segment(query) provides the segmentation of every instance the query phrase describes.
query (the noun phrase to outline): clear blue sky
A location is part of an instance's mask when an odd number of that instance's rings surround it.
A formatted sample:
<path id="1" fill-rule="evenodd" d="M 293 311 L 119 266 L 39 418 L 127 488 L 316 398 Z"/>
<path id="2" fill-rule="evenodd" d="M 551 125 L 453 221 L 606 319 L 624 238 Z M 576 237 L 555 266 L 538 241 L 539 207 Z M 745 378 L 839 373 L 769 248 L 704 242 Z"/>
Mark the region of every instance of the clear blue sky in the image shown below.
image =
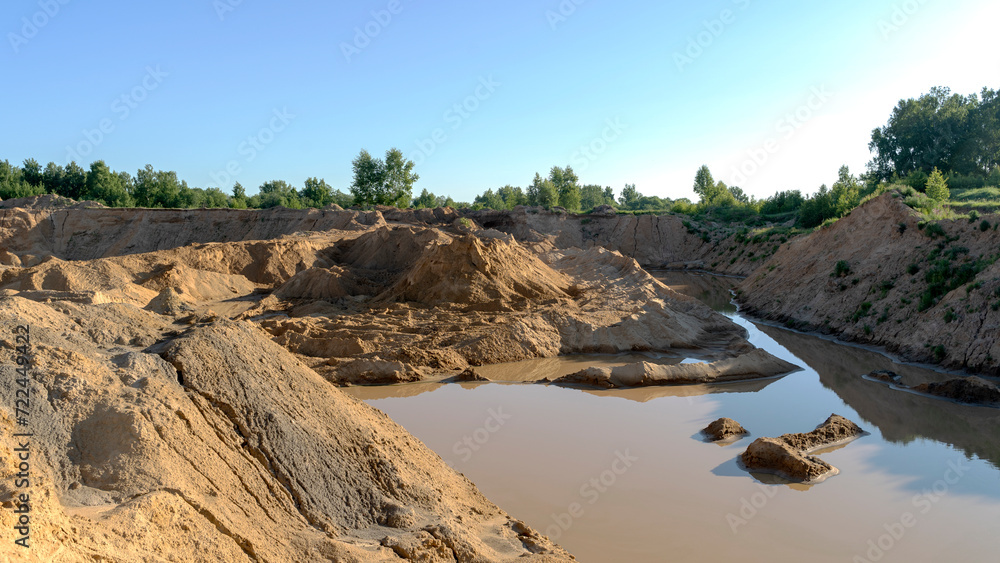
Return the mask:
<path id="1" fill-rule="evenodd" d="M 146 164 L 176 172 L 193 187 L 220 186 L 228 192 L 237 179 L 253 194 L 264 180 L 283 179 L 300 188 L 306 176 L 319 176 L 345 192 L 351 180 L 351 160 L 363 147 L 378 156 L 394 145 L 419 164 L 417 188 L 467 201 L 483 190 L 509 184 L 523 186 L 555 165 L 573 165 L 583 182 L 612 186 L 617 193 L 628 182 L 647 195 L 694 198 L 691 187 L 697 166 L 708 164 L 715 176 L 761 198 L 784 188 L 811 192 L 834 179 L 841 163 L 860 173 L 868 160 L 867 142 L 872 128 L 884 124 L 897 101 L 943 85 L 965 94 L 1000 85 L 1000 52 L 995 43 L 1000 8 L 994 0 L 847 0 L 842 2 L 719 0 L 698 3 L 637 0 L 461 1 L 266 2 L 251 0 L 180 0 L 173 2 L 50 0 L 6 0 L 0 19 L 2 68 L 0 159 L 88 163 L 103 158 L 113 169 L 134 172 Z"/>

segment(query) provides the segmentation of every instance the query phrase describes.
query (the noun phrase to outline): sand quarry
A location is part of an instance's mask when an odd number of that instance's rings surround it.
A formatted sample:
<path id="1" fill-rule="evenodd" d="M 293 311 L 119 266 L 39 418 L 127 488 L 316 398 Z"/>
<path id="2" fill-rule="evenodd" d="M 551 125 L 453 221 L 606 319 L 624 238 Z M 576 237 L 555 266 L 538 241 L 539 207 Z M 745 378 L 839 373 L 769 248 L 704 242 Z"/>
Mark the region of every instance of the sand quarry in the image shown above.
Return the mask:
<path id="1" fill-rule="evenodd" d="M 30 505 L 30 550 L 4 541 L 0 558 L 16 561 L 571 561 L 572 554 L 487 499 L 476 486 L 386 415 L 340 390 L 348 386 L 484 379 L 475 368 L 506 362 L 578 354 L 683 353 L 698 360 L 670 366 L 643 362 L 615 368 L 589 367 L 564 377 L 527 383 L 606 389 L 772 379 L 800 368 L 748 343 L 744 329 L 702 303 L 669 289 L 639 266 L 710 257 L 704 243 L 671 218 L 605 218 L 586 228 L 567 228 L 565 214 L 488 212 L 461 217 L 453 210 L 189 210 L 107 209 L 46 197 L 4 202 L 0 214 L 0 321 L 4 337 L 0 455 L 0 528 L 9 531 L 19 526 L 18 506 Z M 811 483 L 836 473 L 836 468 L 807 454 L 817 447 L 853 438 L 863 431 L 848 420 L 833 417 L 813 433 L 758 439 L 759 447 L 743 457 L 749 468 Z M 29 482 L 19 486 L 18 455 L 29 457 Z M 29 369 L 19 374 L 14 358 L 24 355 Z M 31 403 L 13 405 L 18 388 Z M 732 260 L 732 269 L 750 269 L 749 262 Z"/>

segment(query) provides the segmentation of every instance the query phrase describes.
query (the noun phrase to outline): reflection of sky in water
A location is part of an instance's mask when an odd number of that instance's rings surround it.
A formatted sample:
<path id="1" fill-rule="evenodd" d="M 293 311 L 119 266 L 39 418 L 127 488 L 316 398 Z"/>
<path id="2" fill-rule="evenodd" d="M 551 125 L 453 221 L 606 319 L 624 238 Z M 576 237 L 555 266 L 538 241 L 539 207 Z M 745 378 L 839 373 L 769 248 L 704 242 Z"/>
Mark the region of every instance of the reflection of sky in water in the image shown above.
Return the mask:
<path id="1" fill-rule="evenodd" d="M 905 514 L 912 513 L 916 523 L 885 554 L 883 561 L 995 561 L 1000 539 L 993 529 L 1000 518 L 1000 410 L 958 405 L 900 392 L 858 377 L 870 369 L 891 369 L 913 378 L 941 378 L 937 373 L 894 363 L 876 353 L 778 329 L 757 326 L 741 317 L 730 315 L 749 332 L 750 342 L 805 369 L 782 378 L 748 386 L 704 386 L 700 389 L 666 388 L 666 392 L 642 395 L 649 390 L 592 391 L 535 385 L 425 385 L 426 391 L 411 397 L 370 400 L 476 483 L 487 496 L 516 517 L 553 536 L 583 561 L 724 561 L 851 561 Z M 811 430 L 834 412 L 857 422 L 872 434 L 819 456 L 840 469 L 842 473 L 814 487 L 763 484 L 737 468 L 735 460 L 752 438 Z M 698 430 L 719 416 L 733 417 L 749 429 L 753 436 L 723 448 L 697 440 Z M 627 451 L 639 460 L 621 475 L 607 473 L 617 454 Z M 584 516 L 572 520 L 568 530 L 559 527 L 559 517 L 573 501 L 584 506 Z M 602 492 L 586 487 L 591 477 L 612 475 L 615 483 Z M 725 278 L 708 301 L 719 306 L 733 280 Z M 505 422 L 494 432 L 483 431 L 490 416 L 498 410 Z M 706 279 L 694 279 L 688 289 L 705 293 Z"/>

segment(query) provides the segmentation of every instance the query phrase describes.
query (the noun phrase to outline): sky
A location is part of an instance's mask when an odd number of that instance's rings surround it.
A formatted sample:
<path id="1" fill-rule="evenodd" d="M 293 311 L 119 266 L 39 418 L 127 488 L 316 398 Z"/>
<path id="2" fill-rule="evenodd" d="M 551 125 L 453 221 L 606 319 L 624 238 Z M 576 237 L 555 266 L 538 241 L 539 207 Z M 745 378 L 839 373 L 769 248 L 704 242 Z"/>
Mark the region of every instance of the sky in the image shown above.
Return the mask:
<path id="1" fill-rule="evenodd" d="M 102 159 L 113 169 L 134 172 L 147 164 L 174 171 L 192 187 L 220 187 L 228 193 L 237 180 L 252 194 L 262 182 L 280 178 L 300 188 L 313 175 L 346 192 L 352 180 L 351 160 L 363 149 L 379 157 L 395 146 L 416 163 L 415 194 L 424 189 L 462 201 L 507 184 L 526 187 L 536 173 L 571 164 L 582 182 L 615 188 L 634 183 L 643 195 L 695 199 L 692 184 L 697 167 L 707 164 L 716 178 L 759 198 L 793 188 L 808 193 L 835 181 L 841 164 L 860 174 L 871 157 L 867 148 L 872 129 L 884 125 L 900 99 L 916 97 L 939 85 L 965 95 L 1000 86 L 1000 52 L 995 43 L 1000 6 L 993 0 L 845 0 L 840 2 L 737 0 L 694 2 L 622 0 L 465 1 L 385 0 L 346 2 L 231 0 L 180 0 L 169 2 L 50 0 L 6 0 L 0 14 L 0 63 L 5 79 L 0 94 L 0 159 L 82 164 Z"/>

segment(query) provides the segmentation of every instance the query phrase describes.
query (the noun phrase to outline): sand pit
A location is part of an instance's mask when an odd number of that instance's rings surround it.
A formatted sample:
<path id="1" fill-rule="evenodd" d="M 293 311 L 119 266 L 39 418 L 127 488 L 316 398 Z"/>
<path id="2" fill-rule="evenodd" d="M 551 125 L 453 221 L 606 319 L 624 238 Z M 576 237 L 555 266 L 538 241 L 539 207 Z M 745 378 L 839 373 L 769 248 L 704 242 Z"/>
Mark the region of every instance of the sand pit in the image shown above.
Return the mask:
<path id="1" fill-rule="evenodd" d="M 623 254 L 595 247 L 585 249 L 523 243 L 499 232 L 467 227 L 429 213 L 426 222 L 386 223 L 380 211 L 263 212 L 126 210 L 42 206 L 37 209 L 9 209 L 0 220 L 6 254 L 0 272 L 0 324 L 8 335 L 20 324 L 30 325 L 35 368 L 30 378 L 37 400 L 33 498 L 35 561 L 58 552 L 60 560 L 309 561 L 321 560 L 564 561 L 571 555 L 488 501 L 474 485 L 380 412 L 340 392 L 335 386 L 444 379 L 475 366 L 568 354 L 694 350 L 714 362 L 680 366 L 672 382 L 694 383 L 740 375 L 785 372 L 795 368 L 751 347 L 741 328 L 702 304 L 669 290 Z M 0 411 L 0 457 L 13 459 L 15 418 L 6 407 Z M 12 508 L 11 464 L 3 463 L 0 500 Z M 658 379 L 658 374 L 629 378 L 617 373 L 608 380 L 632 385 Z M 2 386 L 12 396 L 13 365 L 4 364 Z M 11 530 L 13 512 L 0 511 L 0 526 Z"/>

